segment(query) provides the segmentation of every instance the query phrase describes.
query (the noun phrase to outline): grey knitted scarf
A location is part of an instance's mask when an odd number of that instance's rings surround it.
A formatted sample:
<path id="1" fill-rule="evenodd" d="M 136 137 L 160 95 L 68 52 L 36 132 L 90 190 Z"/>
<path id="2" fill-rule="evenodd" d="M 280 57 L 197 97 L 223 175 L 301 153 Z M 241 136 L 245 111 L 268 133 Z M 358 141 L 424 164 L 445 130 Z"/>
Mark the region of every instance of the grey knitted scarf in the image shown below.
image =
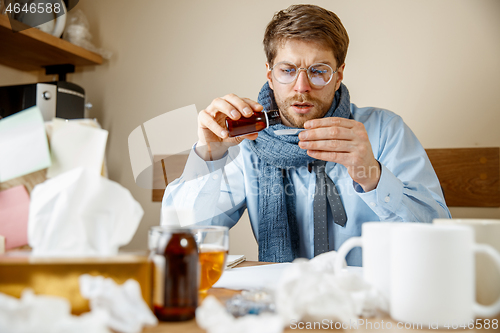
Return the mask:
<path id="1" fill-rule="evenodd" d="M 298 135 L 288 135 L 278 136 L 273 133 L 276 130 L 289 128 L 279 123 L 260 132 L 258 138 L 254 141 L 248 141 L 251 149 L 259 158 L 259 261 L 276 262 L 290 262 L 299 256 L 299 232 L 295 214 L 295 195 L 289 174 L 291 169 L 305 167 L 316 159 L 307 155 L 306 151 L 298 146 Z M 324 117 L 336 117 L 351 118 L 349 93 L 346 85 L 342 84 L 335 94 L 334 100 L 329 110 Z M 274 96 L 274 92 L 267 83 L 262 87 L 257 100 L 267 110 L 278 110 Z"/>

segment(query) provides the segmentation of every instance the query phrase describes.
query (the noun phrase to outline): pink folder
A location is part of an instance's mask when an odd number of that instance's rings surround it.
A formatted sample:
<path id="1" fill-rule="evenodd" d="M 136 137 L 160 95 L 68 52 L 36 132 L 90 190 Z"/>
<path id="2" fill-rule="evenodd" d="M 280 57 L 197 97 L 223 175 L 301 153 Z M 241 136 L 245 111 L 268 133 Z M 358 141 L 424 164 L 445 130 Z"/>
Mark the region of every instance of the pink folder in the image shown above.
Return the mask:
<path id="1" fill-rule="evenodd" d="M 0 192 L 0 235 L 5 236 L 5 250 L 7 250 L 28 244 L 27 239 L 27 228 L 28 222 L 30 197 L 24 185 L 20 185 Z"/>

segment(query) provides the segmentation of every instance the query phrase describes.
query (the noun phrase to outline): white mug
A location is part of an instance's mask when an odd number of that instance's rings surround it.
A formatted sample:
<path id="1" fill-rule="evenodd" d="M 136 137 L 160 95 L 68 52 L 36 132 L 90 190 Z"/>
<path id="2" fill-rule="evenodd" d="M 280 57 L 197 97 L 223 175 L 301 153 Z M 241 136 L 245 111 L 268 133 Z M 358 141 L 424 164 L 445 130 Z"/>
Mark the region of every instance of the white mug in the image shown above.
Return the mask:
<path id="1" fill-rule="evenodd" d="M 402 224 L 398 222 L 366 222 L 362 224 L 362 237 L 351 237 L 341 245 L 338 251 L 335 264 L 335 271 L 339 272 L 342 268 L 343 263 L 346 256 L 352 248 L 359 246 L 362 247 L 362 257 L 363 275 L 365 280 L 374 287 L 380 291 L 388 305 L 390 298 L 390 262 L 391 240 L 391 230 L 396 227 Z"/>
<path id="2" fill-rule="evenodd" d="M 500 297 L 500 273 L 492 263 L 489 257 L 480 252 L 476 257 L 476 299 L 479 304 L 486 305 L 491 304 Z M 433 224 L 442 224 L 467 225 L 472 227 L 475 232 L 475 242 L 487 244 L 491 246 L 500 253 L 500 220 L 484 219 L 434 219 Z"/>
<path id="3" fill-rule="evenodd" d="M 490 306 L 485 306 L 475 303 L 475 276 L 474 255 L 479 252 L 487 254 L 500 272 L 500 254 L 491 247 L 484 244 L 475 244 L 474 239 L 474 230 L 467 226 L 419 224 L 403 224 L 399 227 L 392 230 L 391 238 L 391 317 L 398 321 L 443 327 L 449 325 L 456 328 L 462 325 L 467 325 L 477 317 L 493 317 L 500 312 L 500 299 Z"/>

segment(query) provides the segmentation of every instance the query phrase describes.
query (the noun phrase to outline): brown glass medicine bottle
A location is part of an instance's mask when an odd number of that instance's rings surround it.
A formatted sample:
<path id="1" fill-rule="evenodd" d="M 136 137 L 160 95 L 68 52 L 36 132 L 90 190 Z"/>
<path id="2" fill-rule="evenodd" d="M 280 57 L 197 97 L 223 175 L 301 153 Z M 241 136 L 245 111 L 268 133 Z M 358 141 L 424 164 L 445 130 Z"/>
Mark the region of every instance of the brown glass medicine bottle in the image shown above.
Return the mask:
<path id="1" fill-rule="evenodd" d="M 278 110 L 272 110 L 270 111 L 256 112 L 251 116 L 247 118 L 242 116 L 237 120 L 233 120 L 229 118 L 226 118 L 226 126 L 230 137 L 235 137 L 248 134 L 256 133 L 270 126 L 277 124 L 281 124 L 281 120 L 280 115 Z"/>
<path id="2" fill-rule="evenodd" d="M 186 228 L 175 227 L 166 227 L 161 229 L 161 234 L 159 237 L 154 257 L 155 271 L 155 282 L 153 299 L 154 313 L 160 321 L 176 321 L 189 320 L 195 318 L 195 311 L 198 304 L 199 267 L 198 260 L 198 251 L 196 242 L 190 230 Z"/>

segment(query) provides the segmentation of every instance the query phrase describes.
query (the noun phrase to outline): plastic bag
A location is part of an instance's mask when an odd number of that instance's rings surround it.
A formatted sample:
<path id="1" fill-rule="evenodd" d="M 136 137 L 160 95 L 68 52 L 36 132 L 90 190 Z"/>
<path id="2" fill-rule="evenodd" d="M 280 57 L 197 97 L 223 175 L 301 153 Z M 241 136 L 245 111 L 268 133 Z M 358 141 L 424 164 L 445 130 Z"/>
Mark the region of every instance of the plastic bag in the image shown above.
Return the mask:
<path id="1" fill-rule="evenodd" d="M 68 13 L 69 17 L 68 17 L 65 30 L 62 38 L 78 46 L 80 46 L 90 51 L 100 54 L 104 58 L 109 60 L 112 56 L 112 52 L 108 50 L 102 48 L 98 48 L 91 42 L 92 36 L 89 30 L 89 24 L 87 19 L 83 12 L 79 8 L 71 12 L 73 13 Z"/>

